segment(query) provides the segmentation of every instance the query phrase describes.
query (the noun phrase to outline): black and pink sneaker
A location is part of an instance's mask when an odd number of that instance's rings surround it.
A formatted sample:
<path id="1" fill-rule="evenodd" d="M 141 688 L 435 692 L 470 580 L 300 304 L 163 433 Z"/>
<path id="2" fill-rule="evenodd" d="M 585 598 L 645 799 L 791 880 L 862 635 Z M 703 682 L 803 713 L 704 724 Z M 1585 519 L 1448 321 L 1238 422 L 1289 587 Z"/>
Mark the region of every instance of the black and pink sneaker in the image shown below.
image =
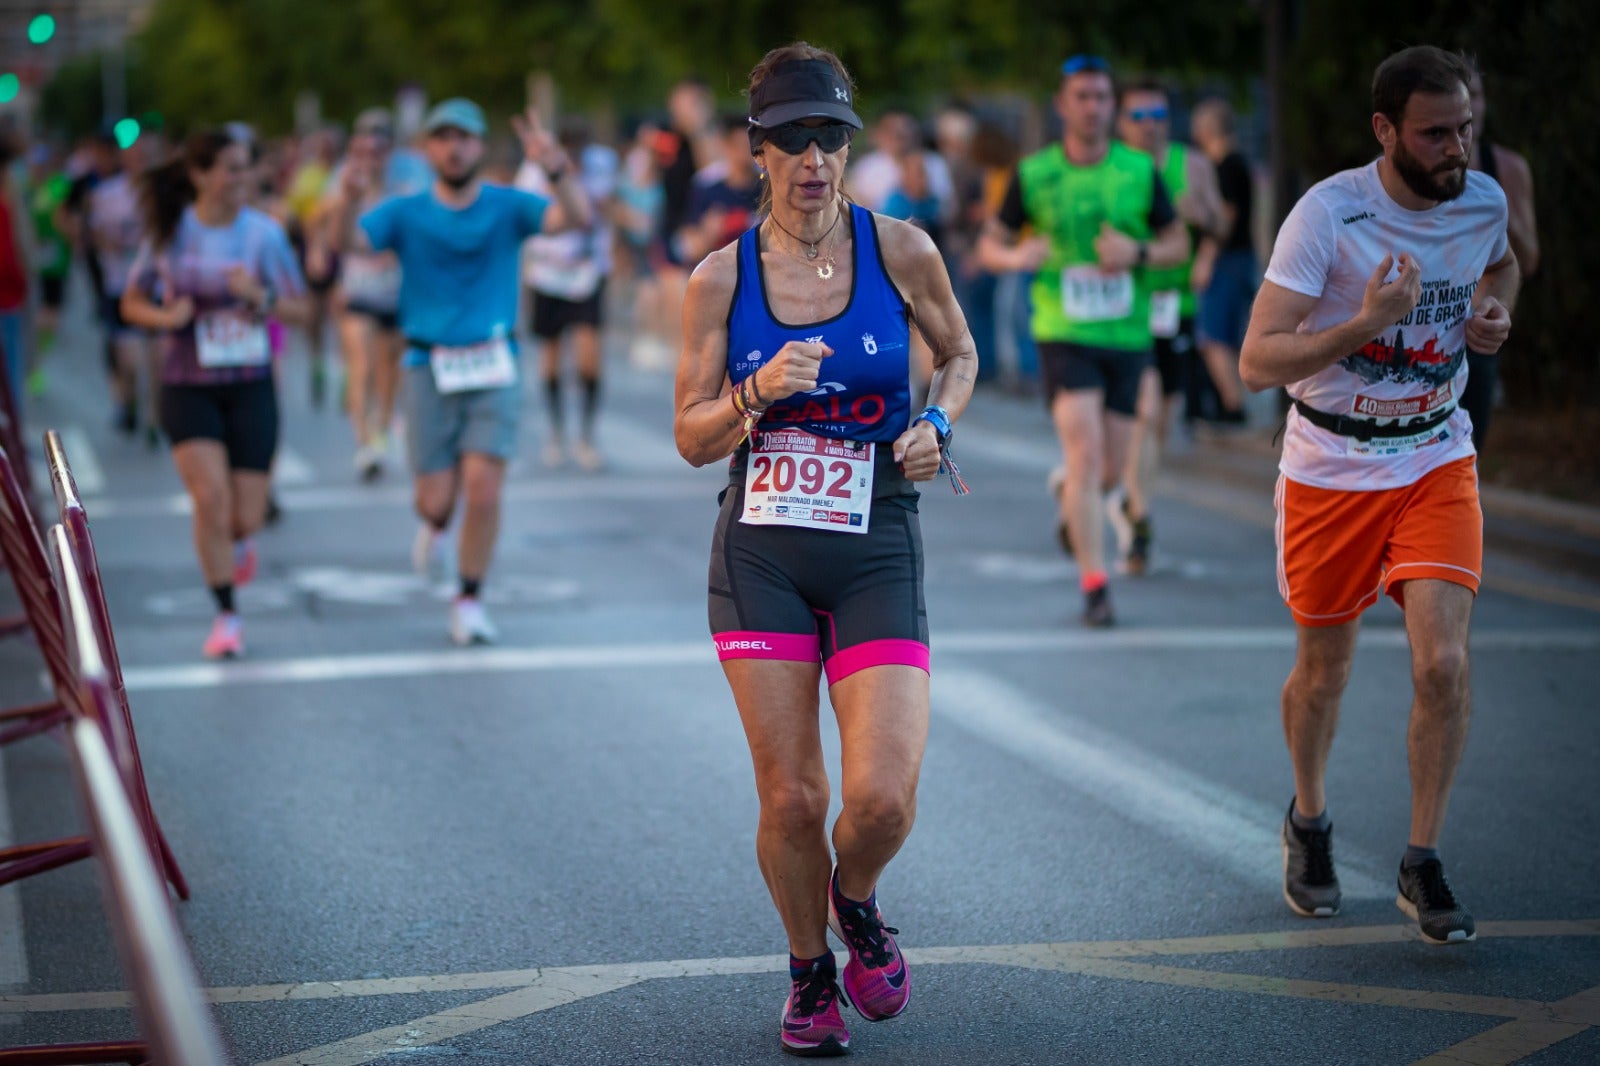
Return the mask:
<path id="1" fill-rule="evenodd" d="M 863 904 L 849 900 L 839 892 L 836 867 L 829 889 L 829 926 L 849 950 L 849 959 L 842 974 L 842 987 L 848 999 L 862 1017 L 870 1021 L 886 1020 L 902 1013 L 909 1003 L 911 987 L 908 968 L 893 937 L 899 930 L 884 925 L 874 897 Z"/>
<path id="2" fill-rule="evenodd" d="M 850 1039 L 840 1011 L 840 992 L 832 962 L 826 968 L 816 967 L 791 981 L 791 990 L 782 1015 L 781 1030 L 782 1046 L 787 1053 L 802 1057 L 829 1057 L 843 1055 L 848 1051 Z"/>

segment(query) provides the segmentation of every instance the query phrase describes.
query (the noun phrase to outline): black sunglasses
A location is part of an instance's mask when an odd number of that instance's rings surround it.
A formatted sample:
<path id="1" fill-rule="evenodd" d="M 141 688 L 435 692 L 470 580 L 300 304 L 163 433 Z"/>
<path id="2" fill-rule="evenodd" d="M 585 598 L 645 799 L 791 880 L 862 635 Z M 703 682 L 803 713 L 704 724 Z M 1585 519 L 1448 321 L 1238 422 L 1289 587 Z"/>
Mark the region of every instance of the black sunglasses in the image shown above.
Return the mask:
<path id="1" fill-rule="evenodd" d="M 816 143 L 823 153 L 828 154 L 838 151 L 850 142 L 855 131 L 853 127 L 844 123 L 832 122 L 816 126 L 809 126 L 796 122 L 789 122 L 762 131 L 762 139 L 788 155 L 798 155 L 803 153 L 811 143 Z"/>

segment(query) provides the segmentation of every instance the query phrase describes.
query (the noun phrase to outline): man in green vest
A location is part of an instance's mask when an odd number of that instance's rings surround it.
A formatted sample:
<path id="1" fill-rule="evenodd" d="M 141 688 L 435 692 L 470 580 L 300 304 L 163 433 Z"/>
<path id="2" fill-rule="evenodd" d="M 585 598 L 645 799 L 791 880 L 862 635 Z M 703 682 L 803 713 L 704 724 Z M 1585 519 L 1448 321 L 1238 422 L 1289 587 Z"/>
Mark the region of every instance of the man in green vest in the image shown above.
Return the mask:
<path id="1" fill-rule="evenodd" d="M 1110 139 L 1117 101 L 1108 63 L 1098 56 L 1078 55 L 1065 61 L 1055 105 L 1063 126 L 1063 139 L 1020 161 L 1000 209 L 980 238 L 980 262 L 994 272 L 1034 272 L 1032 324 L 1047 400 L 1062 448 L 1066 469 L 1059 514 L 1069 533 L 1085 600 L 1083 622 L 1096 628 L 1114 624 L 1104 550 L 1105 492 L 1119 484 L 1134 430 L 1140 382 L 1152 355 L 1149 290 L 1140 280 L 1148 268 L 1178 266 L 1189 256 L 1189 239 L 1151 157 Z"/>
<path id="2" fill-rule="evenodd" d="M 1192 253 L 1181 265 L 1145 270 L 1143 281 L 1148 290 L 1155 366 L 1146 370 L 1140 389 L 1138 423 L 1124 472 L 1125 495 L 1108 515 L 1119 536 L 1119 547 L 1129 573 L 1142 574 L 1147 568 L 1152 536 L 1148 493 L 1177 406 L 1197 360 L 1195 329 L 1197 294 L 1194 283 L 1195 259 Z M 1153 77 L 1139 77 L 1120 86 L 1117 134 L 1125 144 L 1150 156 L 1194 242 L 1207 235 L 1223 237 L 1221 200 L 1214 168 L 1201 152 L 1171 139 L 1171 106 L 1166 86 Z"/>

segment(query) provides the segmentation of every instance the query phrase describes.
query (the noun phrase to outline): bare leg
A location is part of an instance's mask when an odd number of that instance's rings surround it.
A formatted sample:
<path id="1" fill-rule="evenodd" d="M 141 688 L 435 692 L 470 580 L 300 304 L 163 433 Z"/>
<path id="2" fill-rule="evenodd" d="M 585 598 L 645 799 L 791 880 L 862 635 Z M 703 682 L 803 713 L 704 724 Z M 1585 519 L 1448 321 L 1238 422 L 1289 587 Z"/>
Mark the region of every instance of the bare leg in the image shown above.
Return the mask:
<path id="1" fill-rule="evenodd" d="M 1082 574 L 1104 569 L 1103 532 L 1103 504 L 1100 491 L 1104 468 L 1104 436 L 1101 424 L 1103 393 L 1098 390 L 1057 391 L 1052 403 L 1052 416 L 1063 451 L 1065 478 L 1060 498 L 1060 516 L 1070 532 L 1075 558 Z"/>
<path id="2" fill-rule="evenodd" d="M 232 584 L 233 577 L 233 525 L 234 511 L 226 449 L 220 441 L 196 438 L 182 442 L 173 448 L 174 462 L 191 500 L 193 540 L 202 575 L 208 587 Z"/>
<path id="3" fill-rule="evenodd" d="M 827 952 L 827 886 L 832 860 L 825 829 L 830 792 L 820 739 L 818 688 L 821 664 L 745 659 L 723 662 L 750 745 L 760 806 L 756 850 L 762 873 L 787 935 L 790 953 L 800 958 L 813 959 Z"/>
<path id="4" fill-rule="evenodd" d="M 1404 583 L 1405 619 L 1412 652 L 1414 699 L 1408 733 L 1408 749 L 1412 787 L 1412 813 L 1409 843 L 1422 847 L 1436 847 L 1442 830 L 1453 782 L 1467 739 L 1471 708 L 1468 634 L 1474 596 L 1466 587 L 1438 579 L 1418 579 Z"/>
<path id="5" fill-rule="evenodd" d="M 452 468 L 416 475 L 414 481 L 414 507 L 421 520 L 439 531 L 447 528 L 454 510 L 459 482 L 459 469 Z"/>
<path id="6" fill-rule="evenodd" d="M 398 392 L 405 345 L 403 336 L 396 330 L 374 330 L 372 380 L 376 411 L 368 428 L 374 436 L 380 438 L 386 436 L 392 423 Z"/>
<path id="7" fill-rule="evenodd" d="M 458 572 L 464 578 L 481 579 L 485 576 L 492 559 L 499 526 L 501 495 L 506 466 L 505 460 L 478 452 L 467 452 L 461 459 L 463 513 L 458 546 Z"/>
<path id="8" fill-rule="evenodd" d="M 261 471 L 233 470 L 230 475 L 232 502 L 231 529 L 234 540 L 251 536 L 260 530 L 264 524 L 271 483 L 269 474 Z"/>
<path id="9" fill-rule="evenodd" d="M 338 317 L 337 327 L 346 369 L 345 378 L 346 409 L 358 447 L 367 445 L 370 438 L 367 412 L 369 396 L 369 388 L 374 371 L 373 347 L 374 331 L 371 320 L 362 315 L 345 313 Z"/>
<path id="10" fill-rule="evenodd" d="M 1161 393 L 1160 376 L 1153 368 L 1146 371 L 1141 380 L 1136 427 L 1130 438 L 1127 460 L 1123 465 L 1123 482 L 1129 503 L 1129 511 L 1136 519 L 1149 515 L 1149 492 L 1159 460 L 1163 434 L 1163 424 L 1167 408 Z"/>
<path id="11" fill-rule="evenodd" d="M 1282 690 L 1282 720 L 1294 773 L 1297 809 L 1303 817 L 1314 817 L 1326 811 L 1325 770 L 1337 726 L 1341 697 L 1350 676 L 1359 624 L 1355 621 L 1338 626 L 1324 627 L 1299 626 L 1296 662 Z"/>
<path id="12" fill-rule="evenodd" d="M 850 900 L 866 900 L 874 890 L 883 871 L 902 846 L 915 821 L 917 785 L 928 732 L 929 710 L 929 679 L 926 672 L 911 666 L 887 665 L 862 670 L 833 685 L 829 691 L 841 732 L 841 792 L 843 808 L 831 834 L 838 858 L 840 891 Z"/>
<path id="13" fill-rule="evenodd" d="M 1225 411 L 1239 411 L 1242 407 L 1242 385 L 1239 377 L 1238 366 L 1239 352 L 1225 345 L 1205 341 L 1200 347 L 1203 362 L 1217 390 L 1219 401 Z"/>

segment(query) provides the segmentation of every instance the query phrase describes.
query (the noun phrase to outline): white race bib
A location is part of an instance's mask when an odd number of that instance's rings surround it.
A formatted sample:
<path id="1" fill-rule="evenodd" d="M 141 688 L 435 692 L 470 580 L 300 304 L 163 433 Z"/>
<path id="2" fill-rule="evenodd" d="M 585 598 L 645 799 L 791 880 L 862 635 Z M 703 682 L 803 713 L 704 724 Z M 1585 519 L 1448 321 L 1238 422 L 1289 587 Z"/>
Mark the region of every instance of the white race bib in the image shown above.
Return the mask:
<path id="1" fill-rule="evenodd" d="M 517 371 L 508 340 L 502 336 L 476 344 L 458 347 L 436 346 L 430 352 L 430 364 L 437 391 L 444 394 L 501 388 L 517 383 Z"/>
<path id="2" fill-rule="evenodd" d="M 195 332 L 199 365 L 205 369 L 264 366 L 270 362 L 270 342 L 265 324 L 253 315 L 239 310 L 208 312 L 195 319 Z"/>
<path id="3" fill-rule="evenodd" d="M 1132 274 L 1127 271 L 1107 273 L 1094 266 L 1076 266 L 1063 268 L 1061 285 L 1064 312 L 1071 321 L 1083 323 L 1111 321 L 1127 318 L 1132 312 L 1134 299 L 1134 286 Z"/>
<path id="4" fill-rule="evenodd" d="M 391 259 L 360 254 L 351 254 L 344 259 L 341 266 L 341 283 L 347 298 L 359 302 L 391 308 L 397 304 L 401 281 L 400 266 Z"/>
<path id="5" fill-rule="evenodd" d="M 1181 293 L 1175 289 L 1151 292 L 1150 303 L 1150 331 L 1155 338 L 1171 339 L 1178 335 L 1181 323 Z"/>
<path id="6" fill-rule="evenodd" d="M 794 428 L 760 432 L 752 447 L 747 468 L 743 511 L 740 522 L 756 525 L 782 525 L 841 532 L 867 533 L 872 499 L 875 445 L 823 438 Z"/>

